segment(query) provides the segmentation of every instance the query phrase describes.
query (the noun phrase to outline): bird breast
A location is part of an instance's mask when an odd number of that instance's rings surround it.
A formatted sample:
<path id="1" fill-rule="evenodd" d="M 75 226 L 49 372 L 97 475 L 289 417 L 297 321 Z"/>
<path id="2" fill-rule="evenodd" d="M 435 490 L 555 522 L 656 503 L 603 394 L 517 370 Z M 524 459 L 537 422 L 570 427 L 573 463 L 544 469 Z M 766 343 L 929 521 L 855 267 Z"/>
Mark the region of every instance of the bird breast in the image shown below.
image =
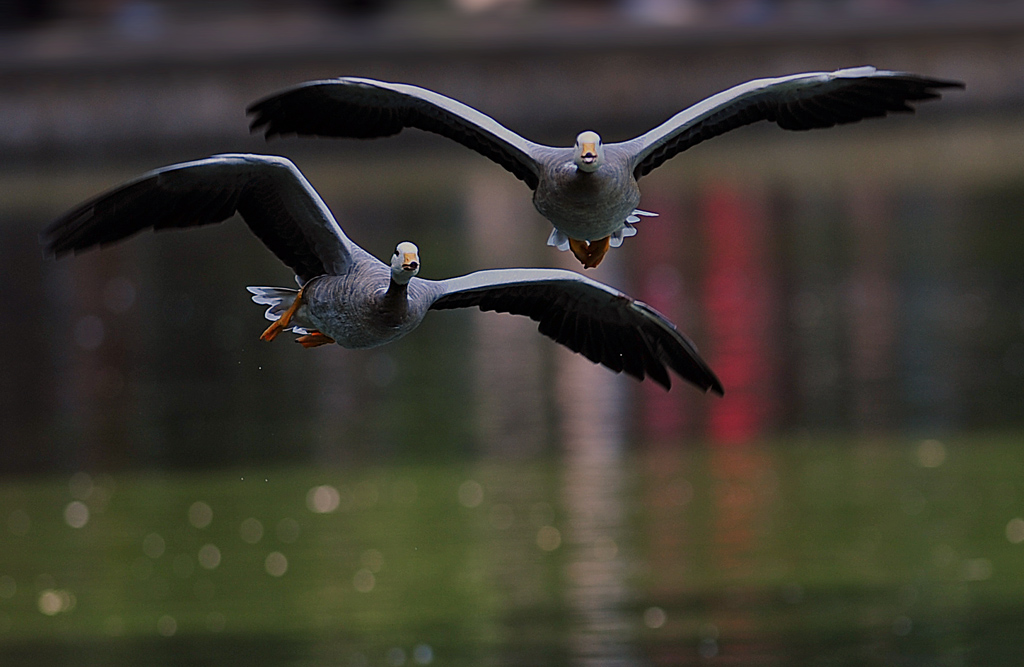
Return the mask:
<path id="1" fill-rule="evenodd" d="M 401 295 L 389 294 L 390 271 L 382 265 L 380 275 L 368 276 L 364 273 L 340 277 L 325 276 L 310 283 L 307 289 L 307 306 L 310 319 L 320 332 L 332 338 L 341 346 L 352 349 L 370 348 L 386 344 L 402 337 L 417 327 L 425 314 L 426 308 L 408 300 L 403 290 Z"/>
<path id="2" fill-rule="evenodd" d="M 534 203 L 538 211 L 556 227 L 572 238 L 589 241 L 603 238 L 621 229 L 626 219 L 639 204 L 640 193 L 632 174 L 625 169 L 607 162 L 594 172 L 583 172 L 571 161 L 561 163 L 547 172 L 540 181 L 534 195 Z"/>

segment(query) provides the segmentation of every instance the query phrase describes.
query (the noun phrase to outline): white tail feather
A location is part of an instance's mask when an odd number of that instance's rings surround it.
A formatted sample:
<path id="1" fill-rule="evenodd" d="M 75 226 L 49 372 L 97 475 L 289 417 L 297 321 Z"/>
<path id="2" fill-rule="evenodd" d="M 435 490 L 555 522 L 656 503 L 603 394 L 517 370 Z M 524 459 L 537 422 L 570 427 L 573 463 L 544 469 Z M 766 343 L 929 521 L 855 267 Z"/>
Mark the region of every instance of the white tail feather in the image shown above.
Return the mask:
<path id="1" fill-rule="evenodd" d="M 265 319 L 272 321 L 276 321 L 291 307 L 298 295 L 298 290 L 289 288 L 258 286 L 247 286 L 247 290 L 253 294 L 252 299 L 257 304 L 270 306 L 265 312 Z M 285 329 L 300 335 L 306 335 L 317 328 L 308 320 L 308 315 L 305 304 L 302 304 L 290 320 L 290 326 Z"/>

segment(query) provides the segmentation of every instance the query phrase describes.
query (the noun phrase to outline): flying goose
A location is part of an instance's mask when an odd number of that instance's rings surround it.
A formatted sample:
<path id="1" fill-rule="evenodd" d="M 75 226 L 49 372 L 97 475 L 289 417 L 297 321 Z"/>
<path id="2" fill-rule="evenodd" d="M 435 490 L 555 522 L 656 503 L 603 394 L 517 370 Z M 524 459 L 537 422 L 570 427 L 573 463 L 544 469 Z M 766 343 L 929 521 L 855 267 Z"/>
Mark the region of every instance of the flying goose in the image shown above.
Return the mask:
<path id="1" fill-rule="evenodd" d="M 963 87 L 962 83 L 865 66 L 829 72 L 816 72 L 750 81 L 721 92 L 682 111 L 646 133 L 627 141 L 605 144 L 595 131 L 580 132 L 572 149 L 536 144 L 508 129 L 490 117 L 454 99 L 417 86 L 350 77 L 306 82 L 271 95 L 250 105 L 251 131 L 263 131 L 266 137 L 291 134 L 359 138 L 394 136 L 407 126 L 441 134 L 488 157 L 531 187 L 536 209 L 554 225 L 547 244 L 573 252 L 586 269 L 598 265 L 610 246 L 617 247 L 625 237 L 634 235 L 639 216 L 657 215 L 636 208 L 641 200 L 637 180 L 677 154 L 705 140 L 750 123 L 766 119 L 789 131 L 824 128 L 897 112 L 914 112 L 909 103 L 939 98 L 938 89 Z"/>
<path id="2" fill-rule="evenodd" d="M 528 316 L 539 323 L 540 332 L 596 363 L 643 380 L 646 376 L 668 389 L 672 384 L 667 368 L 704 391 L 723 395 L 721 383 L 699 355 L 694 345 L 657 311 L 610 287 L 567 270 L 522 268 L 488 270 L 440 281 L 416 278 L 420 268 L 419 248 L 407 241 L 398 244 L 388 266 L 347 238 L 322 199 L 292 162 L 282 157 L 244 154 L 225 154 L 156 169 L 87 201 L 57 219 L 40 235 L 47 254 L 57 256 L 114 243 L 145 229 L 186 228 L 221 222 L 238 213 L 259 239 L 294 272 L 300 288 L 249 287 L 254 302 L 269 306 L 265 315 L 272 323 L 260 338 L 272 341 L 281 331 L 292 330 L 305 348 L 334 343 L 347 348 L 372 348 L 400 338 L 417 327 L 428 311 L 470 307 Z"/>

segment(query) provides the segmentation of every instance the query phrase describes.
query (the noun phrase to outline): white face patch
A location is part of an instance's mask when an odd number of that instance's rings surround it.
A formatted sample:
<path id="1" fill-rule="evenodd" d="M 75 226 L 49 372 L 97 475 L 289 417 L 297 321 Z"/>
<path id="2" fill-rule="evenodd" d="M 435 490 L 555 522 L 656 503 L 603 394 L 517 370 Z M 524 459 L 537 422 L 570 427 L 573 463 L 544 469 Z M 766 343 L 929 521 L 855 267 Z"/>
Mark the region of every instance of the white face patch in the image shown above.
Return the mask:
<path id="1" fill-rule="evenodd" d="M 403 242 L 398 244 L 391 260 L 392 277 L 395 282 L 400 284 L 404 284 L 408 283 L 410 279 L 418 273 L 420 264 L 417 246 L 410 242 Z"/>
<path id="2" fill-rule="evenodd" d="M 596 171 L 604 161 L 604 149 L 600 137 L 596 132 L 590 131 L 583 131 L 577 137 L 574 152 L 574 162 L 580 170 L 589 172 Z"/>
<path id="3" fill-rule="evenodd" d="M 410 242 L 406 241 L 398 244 L 396 248 L 396 253 L 402 254 L 407 253 L 414 253 L 418 255 L 418 247 L 414 244 Z"/>

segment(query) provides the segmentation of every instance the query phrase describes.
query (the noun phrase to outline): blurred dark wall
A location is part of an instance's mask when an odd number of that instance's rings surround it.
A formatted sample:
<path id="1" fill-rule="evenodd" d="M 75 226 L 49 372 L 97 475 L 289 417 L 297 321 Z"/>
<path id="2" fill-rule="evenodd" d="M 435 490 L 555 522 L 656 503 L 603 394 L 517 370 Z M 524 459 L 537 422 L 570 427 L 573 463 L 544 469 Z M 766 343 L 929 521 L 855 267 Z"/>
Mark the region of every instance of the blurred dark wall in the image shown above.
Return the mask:
<path id="1" fill-rule="evenodd" d="M 252 4 L 248 13 L 155 3 L 58 3 L 0 43 L 0 278 L 14 296 L 1 312 L 0 471 L 161 466 L 237 465 L 270 460 L 337 461 L 352 457 L 510 455 L 527 438 L 534 453 L 556 444 L 557 409 L 561 364 L 549 342 L 525 337 L 506 353 L 534 369 L 506 387 L 491 387 L 478 337 L 489 325 L 469 314 L 440 314 L 396 346 L 364 353 L 259 344 L 260 310 L 247 301 L 244 284 L 291 284 L 289 273 L 235 222 L 189 234 L 145 235 L 116 248 L 54 263 L 41 258 L 34 237 L 47 220 L 80 201 L 152 167 L 231 150 L 289 155 L 303 169 L 356 241 L 380 255 L 405 238 L 419 241 L 432 278 L 500 265 L 558 265 L 565 259 L 542 245 L 548 229 L 528 205 L 529 192 L 487 161 L 435 136 L 410 132 L 376 143 L 284 139 L 267 143 L 247 132 L 244 108 L 262 95 L 307 79 L 352 74 L 417 83 L 464 100 L 533 139 L 558 145 L 588 126 L 614 140 L 638 134 L 695 101 L 750 78 L 865 64 L 964 80 L 968 90 L 922 106 L 916 117 L 887 119 L 823 132 L 793 134 L 769 126 L 746 128 L 693 149 L 643 180 L 644 206 L 662 213 L 594 274 L 661 308 L 697 342 L 728 387 L 726 400 L 708 399 L 681 385 L 666 395 L 629 382 L 620 424 L 640 442 L 734 441 L 801 432 L 933 432 L 1019 428 L 1024 390 L 1024 286 L 1016 212 L 1024 205 L 1022 132 L 1024 16 L 1017 3 L 889 3 L 858 14 L 846 3 L 760 3 L 774 11 L 749 21 L 751 3 L 662 3 L 694 11 L 653 22 L 655 3 L 397 3 L 365 21 L 311 2 L 282 9 Z M 491 442 L 495 427 L 480 422 L 488 410 L 531 417 L 507 421 L 530 431 Z M 487 202 L 505 186 L 524 206 L 486 219 Z M 503 255 L 486 254 L 489 243 L 518 249 Z"/>

